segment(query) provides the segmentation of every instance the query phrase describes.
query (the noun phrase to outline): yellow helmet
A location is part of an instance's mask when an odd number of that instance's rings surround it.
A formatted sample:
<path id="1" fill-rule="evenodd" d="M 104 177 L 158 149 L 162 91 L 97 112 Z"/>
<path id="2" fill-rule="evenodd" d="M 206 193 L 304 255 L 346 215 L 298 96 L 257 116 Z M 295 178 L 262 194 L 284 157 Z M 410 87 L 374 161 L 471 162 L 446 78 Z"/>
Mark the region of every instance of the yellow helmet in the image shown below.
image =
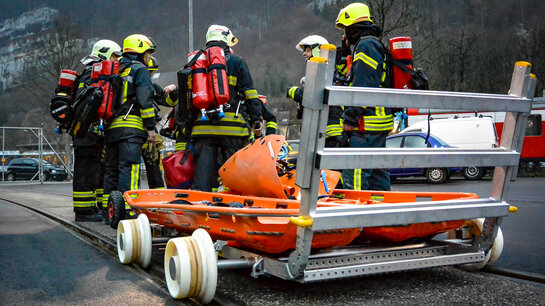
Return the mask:
<path id="1" fill-rule="evenodd" d="M 211 25 L 208 29 L 206 35 L 206 41 L 207 43 L 211 41 L 224 41 L 230 47 L 231 47 L 237 44 L 238 40 L 227 27 L 219 25 Z"/>
<path id="2" fill-rule="evenodd" d="M 356 23 L 364 21 L 368 21 L 374 23 L 371 15 L 369 7 L 365 4 L 361 3 L 352 3 L 344 8 L 340 11 L 336 20 L 336 28 L 343 29 Z"/>
<path id="3" fill-rule="evenodd" d="M 148 64 L 148 70 L 151 71 L 158 71 L 159 63 L 157 59 L 155 57 L 151 56 L 149 61 Z"/>
<path id="4" fill-rule="evenodd" d="M 134 53 L 142 54 L 149 50 L 155 52 L 156 46 L 152 39 L 144 35 L 140 34 L 134 34 L 129 36 L 124 40 L 123 45 L 123 53 L 127 52 Z"/>

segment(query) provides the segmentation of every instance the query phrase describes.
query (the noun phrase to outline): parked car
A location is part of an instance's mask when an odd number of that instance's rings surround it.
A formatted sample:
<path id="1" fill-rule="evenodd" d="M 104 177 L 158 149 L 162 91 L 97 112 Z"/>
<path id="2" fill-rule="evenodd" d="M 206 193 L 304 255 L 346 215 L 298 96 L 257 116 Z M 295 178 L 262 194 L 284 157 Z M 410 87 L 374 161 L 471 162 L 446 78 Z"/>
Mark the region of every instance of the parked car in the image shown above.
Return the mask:
<path id="1" fill-rule="evenodd" d="M 386 148 L 448 148 L 452 147 L 442 140 L 431 134 L 426 144 L 426 133 L 401 133 L 388 136 L 386 140 Z M 390 178 L 393 180 L 399 177 L 420 176 L 424 176 L 429 183 L 438 184 L 443 183 L 450 177 L 452 173 L 460 170 L 460 168 L 410 168 L 396 169 L 390 169 Z"/>
<path id="2" fill-rule="evenodd" d="M 6 178 L 8 181 L 23 180 L 38 179 L 39 163 L 39 159 L 33 158 L 14 158 L 8 165 L 6 174 Z M 42 161 L 43 177 L 45 181 L 52 179 L 59 181 L 66 180 L 68 176 L 67 172 L 61 167 L 55 166 L 45 161 Z"/>
<path id="3" fill-rule="evenodd" d="M 439 137 L 450 145 L 459 148 L 478 149 L 482 148 L 486 149 L 490 148 L 494 148 L 498 146 L 498 140 L 494 123 L 491 117 L 474 117 L 456 118 L 453 119 L 443 118 L 434 119 L 429 121 L 425 120 L 419 121 L 412 124 L 400 133 L 413 132 L 418 132 L 427 133 L 429 125 L 430 132 L 435 136 Z M 482 178 L 492 168 L 482 167 L 477 167 L 469 165 L 461 170 L 463 176 L 468 180 L 477 180 Z"/>

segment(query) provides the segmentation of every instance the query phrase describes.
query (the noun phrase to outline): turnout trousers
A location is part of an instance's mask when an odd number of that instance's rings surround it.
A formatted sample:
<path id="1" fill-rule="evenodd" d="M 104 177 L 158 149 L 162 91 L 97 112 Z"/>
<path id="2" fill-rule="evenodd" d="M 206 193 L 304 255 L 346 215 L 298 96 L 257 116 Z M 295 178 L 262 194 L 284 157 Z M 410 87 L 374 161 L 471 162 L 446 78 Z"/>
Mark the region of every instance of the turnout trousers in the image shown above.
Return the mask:
<path id="1" fill-rule="evenodd" d="M 191 189 L 210 192 L 214 188 L 218 186 L 218 171 L 221 165 L 236 152 L 244 147 L 248 143 L 248 138 L 246 137 L 220 136 L 222 137 L 194 137 L 194 149 L 195 169 L 193 181 Z"/>
<path id="2" fill-rule="evenodd" d="M 123 193 L 129 190 L 135 190 L 139 189 L 140 181 L 140 165 L 141 151 L 144 141 L 139 138 L 133 139 L 124 139 L 119 141 L 106 144 L 105 163 L 104 188 L 103 203 L 103 208 L 107 209 L 108 198 L 111 192 L 117 190 Z M 127 210 L 131 208 L 126 206 Z"/>
<path id="3" fill-rule="evenodd" d="M 100 140 L 93 145 L 84 145 L 86 146 L 74 145 L 74 152 L 73 203 L 73 211 L 78 214 L 87 215 L 93 214 L 97 212 L 97 208 L 100 208 L 102 204 L 102 190 L 104 169 L 104 165 L 102 160 L 103 142 Z"/>
<path id="4" fill-rule="evenodd" d="M 357 190 L 373 190 L 390 191 L 390 180 L 389 169 L 346 169 L 342 171 L 343 187 L 344 189 Z M 348 147 L 363 148 L 385 148 L 387 133 L 362 133 L 354 131 L 349 142 Z"/>

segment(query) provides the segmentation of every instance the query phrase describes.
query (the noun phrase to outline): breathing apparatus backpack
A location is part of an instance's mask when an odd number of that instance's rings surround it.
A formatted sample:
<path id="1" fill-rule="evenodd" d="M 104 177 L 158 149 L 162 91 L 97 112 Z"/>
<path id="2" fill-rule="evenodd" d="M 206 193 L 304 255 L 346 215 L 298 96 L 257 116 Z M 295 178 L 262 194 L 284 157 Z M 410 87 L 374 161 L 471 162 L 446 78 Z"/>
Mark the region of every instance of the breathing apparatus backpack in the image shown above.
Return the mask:
<path id="1" fill-rule="evenodd" d="M 229 100 L 229 83 L 227 73 L 225 54 L 223 48 L 214 46 L 204 50 L 196 50 L 188 55 L 189 63 L 185 66 L 191 68 L 191 85 L 192 97 L 191 102 L 192 106 L 201 112 L 201 121 L 207 120 L 207 114 L 215 113 L 217 112 L 220 119 L 225 117 L 223 107 Z"/>
<path id="2" fill-rule="evenodd" d="M 72 105 L 74 100 L 73 96 L 76 90 L 75 86 L 78 84 L 79 77 L 76 71 L 64 69 L 61 72 L 58 85 L 52 98 L 50 104 L 50 115 L 60 124 L 56 130 L 57 133 L 62 133 L 62 128 L 67 129 L 69 126 L 73 116 Z"/>
<path id="3" fill-rule="evenodd" d="M 104 132 L 104 122 L 107 122 L 114 117 L 114 112 L 118 99 L 118 94 L 121 83 L 121 79 L 119 75 L 120 65 L 118 62 L 108 60 L 93 64 L 91 72 L 91 84 L 85 88 L 81 94 L 77 97 L 73 107 L 74 113 L 72 124 L 70 125 L 69 134 L 77 138 L 82 138 L 86 136 L 91 126 L 94 122 L 98 122 L 98 132 Z"/>

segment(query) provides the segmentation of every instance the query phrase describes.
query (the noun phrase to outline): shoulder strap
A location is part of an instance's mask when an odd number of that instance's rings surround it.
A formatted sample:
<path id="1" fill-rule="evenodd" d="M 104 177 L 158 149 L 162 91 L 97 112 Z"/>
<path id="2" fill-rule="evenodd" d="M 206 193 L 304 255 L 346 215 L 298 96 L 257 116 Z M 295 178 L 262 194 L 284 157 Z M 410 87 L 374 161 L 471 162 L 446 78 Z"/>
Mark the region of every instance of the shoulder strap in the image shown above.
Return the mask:
<path id="1" fill-rule="evenodd" d="M 195 63 L 198 59 L 204 52 L 203 50 L 199 50 L 193 57 L 184 67 L 184 68 L 188 68 L 194 65 Z"/>

